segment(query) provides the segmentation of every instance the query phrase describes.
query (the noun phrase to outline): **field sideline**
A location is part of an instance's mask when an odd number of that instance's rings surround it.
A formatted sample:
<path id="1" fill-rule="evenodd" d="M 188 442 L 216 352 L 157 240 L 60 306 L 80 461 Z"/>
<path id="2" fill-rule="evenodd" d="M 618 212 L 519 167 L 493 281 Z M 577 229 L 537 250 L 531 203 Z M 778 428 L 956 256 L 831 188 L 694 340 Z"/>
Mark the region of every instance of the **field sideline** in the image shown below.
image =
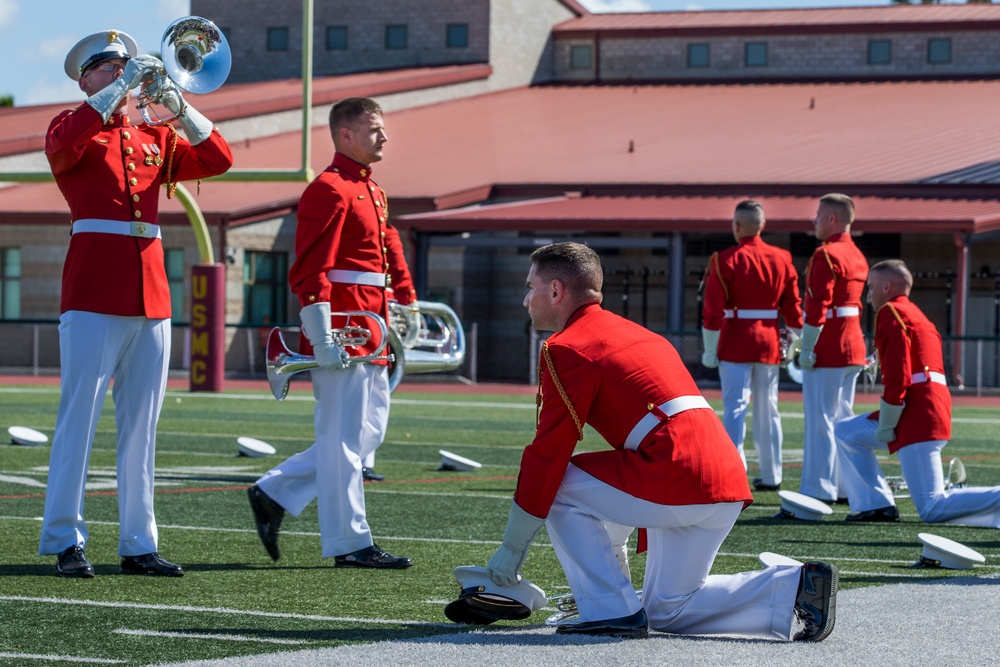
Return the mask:
<path id="1" fill-rule="evenodd" d="M 91 458 L 86 509 L 91 536 L 87 552 L 99 574 L 94 580 L 63 580 L 54 575 L 54 558 L 36 556 L 49 447 L 0 446 L 0 651 L 0 665 L 167 664 L 224 660 L 223 664 L 349 664 L 506 663 L 504 657 L 532 664 L 556 664 L 551 649 L 563 651 L 561 664 L 651 662 L 655 656 L 688 664 L 801 664 L 805 661 L 857 665 L 851 646 L 880 639 L 858 635 L 868 615 L 891 623 L 950 622 L 941 601 L 913 606 L 919 596 L 934 594 L 953 601 L 991 593 L 1000 572 L 1000 534 L 993 530 L 920 523 L 908 499 L 900 499 L 902 523 L 857 526 L 842 522 L 847 509 L 839 505 L 822 525 L 772 519 L 779 502 L 776 493 L 759 493 L 723 546 L 712 572 L 726 573 L 755 569 L 761 550 L 833 562 L 841 568 L 844 601 L 834 636 L 808 651 L 782 643 L 659 636 L 649 642 L 580 642 L 568 647 L 543 626 L 547 610 L 505 628 L 471 633 L 447 622 L 440 610 L 458 591 L 450 570 L 457 565 L 484 564 L 499 542 L 515 482 L 520 452 L 535 427 L 532 387 L 404 384 L 395 396 L 387 440 L 378 453 L 377 468 L 388 480 L 366 486 L 370 520 L 377 541 L 392 552 L 413 556 L 416 566 L 400 573 L 339 570 L 320 558 L 316 507 L 286 521 L 281 539 L 282 559 L 274 564 L 258 544 L 244 490 L 261 471 L 311 443 L 312 402 L 307 383 L 296 383 L 288 400 L 275 402 L 262 379 L 248 384 L 228 380 L 225 394 L 190 394 L 185 380 L 172 380 L 158 432 L 157 507 L 161 552 L 186 568 L 187 576 L 172 581 L 118 575 L 113 407 L 107 400 Z M 962 457 L 974 485 L 1000 485 L 1000 452 L 996 446 L 1000 399 L 957 398 L 954 439 L 943 454 Z M 59 378 L 16 378 L 0 377 L 0 424 L 34 427 L 52 437 Z M 959 541 L 986 555 L 986 565 L 964 572 L 910 568 L 919 553 L 918 532 L 933 532 Z M 796 489 L 801 461 L 802 418 L 797 393 L 782 393 L 785 439 L 785 488 Z M 550 595 L 567 592 L 564 578 L 543 531 L 523 572 Z M 236 458 L 236 436 L 249 435 L 270 442 L 279 452 L 270 459 Z M 440 448 L 480 461 L 484 467 L 473 473 L 438 472 Z M 922 639 L 920 663 L 948 642 L 923 629 L 896 627 L 893 633 Z M 580 447 L 595 450 L 607 445 L 589 428 Z M 643 556 L 633 556 L 633 580 L 641 587 Z M 877 394 L 858 394 L 858 411 L 877 401 Z M 899 474 L 895 458 L 884 461 L 887 474 Z M 714 407 L 721 407 L 717 392 L 707 391 Z"/>

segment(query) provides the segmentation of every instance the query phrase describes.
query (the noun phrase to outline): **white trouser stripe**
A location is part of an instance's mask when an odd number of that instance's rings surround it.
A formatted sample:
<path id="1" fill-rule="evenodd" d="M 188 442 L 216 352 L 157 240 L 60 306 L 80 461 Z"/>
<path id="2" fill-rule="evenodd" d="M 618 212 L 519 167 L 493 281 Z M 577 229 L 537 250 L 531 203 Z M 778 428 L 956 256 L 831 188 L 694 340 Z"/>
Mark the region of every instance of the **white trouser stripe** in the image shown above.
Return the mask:
<path id="1" fill-rule="evenodd" d="M 332 282 L 373 286 L 386 288 L 386 274 L 382 273 L 335 269 L 331 269 L 327 275 L 328 279 Z"/>
<path id="2" fill-rule="evenodd" d="M 103 233 L 148 238 L 162 238 L 159 225 L 137 221 L 133 222 L 118 221 L 99 219 L 81 219 L 73 222 L 72 233 Z"/>
<path id="3" fill-rule="evenodd" d="M 921 372 L 915 373 L 910 377 L 913 384 L 928 382 L 928 381 L 947 386 L 946 377 L 942 372 L 930 371 L 929 373 Z"/>
<path id="4" fill-rule="evenodd" d="M 703 396 L 697 396 L 680 396 L 661 404 L 659 408 L 667 417 L 671 417 L 684 411 L 698 408 L 713 409 Z M 655 413 L 650 411 L 637 423 L 628 436 L 624 445 L 626 449 L 636 450 L 645 437 L 662 422 L 662 418 Z"/>

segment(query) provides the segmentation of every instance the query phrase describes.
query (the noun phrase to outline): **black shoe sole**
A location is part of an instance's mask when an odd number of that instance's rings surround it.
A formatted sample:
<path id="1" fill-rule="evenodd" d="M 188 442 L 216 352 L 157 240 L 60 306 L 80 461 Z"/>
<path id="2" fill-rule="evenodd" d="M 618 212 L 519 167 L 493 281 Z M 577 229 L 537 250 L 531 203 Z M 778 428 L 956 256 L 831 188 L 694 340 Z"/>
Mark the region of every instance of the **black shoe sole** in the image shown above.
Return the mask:
<path id="1" fill-rule="evenodd" d="M 95 577 L 95 573 L 93 570 L 89 571 L 67 572 L 64 572 L 57 569 L 57 573 L 59 577 L 66 578 L 74 578 L 89 579 Z"/>
<path id="2" fill-rule="evenodd" d="M 375 569 L 381 569 L 400 570 L 409 568 L 413 565 L 412 561 L 402 563 L 386 564 L 371 564 L 354 561 L 347 561 L 343 562 L 337 561 L 334 566 L 337 568 L 352 568 Z"/>
<path id="3" fill-rule="evenodd" d="M 823 592 L 823 597 L 828 600 L 828 605 L 826 611 L 826 622 L 817 634 L 809 637 L 803 637 L 795 639 L 799 641 L 820 642 L 831 634 L 835 626 L 836 614 L 836 597 L 839 587 L 839 569 L 832 565 L 832 569 L 831 578 L 823 580 L 830 584 Z"/>
<path id="4" fill-rule="evenodd" d="M 264 508 L 263 503 L 252 490 L 256 487 L 248 487 L 247 492 L 250 506 L 254 517 L 256 529 L 260 540 L 268 555 L 275 561 L 280 560 L 280 552 L 278 548 L 276 536 L 273 541 L 268 539 L 267 535 L 267 531 L 264 526 L 273 520 L 273 516 Z"/>
<path id="5" fill-rule="evenodd" d="M 165 572 L 153 570 L 131 570 L 121 569 L 120 573 L 124 575 L 139 575 L 146 576 L 169 577 L 180 577 L 184 576 L 184 571 L 169 572 Z"/>

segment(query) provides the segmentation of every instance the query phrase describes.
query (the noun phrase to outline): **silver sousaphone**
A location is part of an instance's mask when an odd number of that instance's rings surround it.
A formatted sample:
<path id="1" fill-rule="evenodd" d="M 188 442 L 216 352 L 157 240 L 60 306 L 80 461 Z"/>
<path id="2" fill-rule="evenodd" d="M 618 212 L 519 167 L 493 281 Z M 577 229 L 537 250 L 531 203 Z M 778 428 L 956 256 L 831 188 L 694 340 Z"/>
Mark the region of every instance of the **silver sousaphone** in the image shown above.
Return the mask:
<path id="1" fill-rule="evenodd" d="M 168 26 L 161 41 L 161 58 L 164 68 L 148 70 L 143 77 L 137 102 L 137 106 L 145 122 L 151 126 L 163 125 L 177 119 L 176 115 L 166 118 L 152 117 L 156 114 L 149 108 L 153 104 L 159 104 L 162 93 L 174 86 L 186 92 L 201 94 L 212 92 L 224 83 L 230 71 L 232 61 L 230 48 L 224 35 L 211 21 L 197 16 L 189 16 L 175 21 Z"/>

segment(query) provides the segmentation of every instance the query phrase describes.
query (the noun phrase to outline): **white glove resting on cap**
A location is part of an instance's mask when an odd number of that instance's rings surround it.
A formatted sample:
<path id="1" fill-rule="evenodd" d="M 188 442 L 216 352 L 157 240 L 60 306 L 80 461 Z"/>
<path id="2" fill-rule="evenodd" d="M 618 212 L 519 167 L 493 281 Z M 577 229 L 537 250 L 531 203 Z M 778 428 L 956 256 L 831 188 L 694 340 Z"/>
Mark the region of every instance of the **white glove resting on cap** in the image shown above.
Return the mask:
<path id="1" fill-rule="evenodd" d="M 708 368 L 717 368 L 719 364 L 717 353 L 718 342 L 720 335 L 720 331 L 716 330 L 711 330 L 703 328 L 702 331 L 703 344 L 702 365 Z"/>
<path id="2" fill-rule="evenodd" d="M 897 406 L 886 402 L 884 398 L 880 398 L 880 407 L 878 425 L 875 435 L 876 440 L 883 443 L 890 443 L 896 439 L 895 428 L 898 424 L 905 406 L 905 402 L 901 405 Z"/>
<path id="3" fill-rule="evenodd" d="M 105 87 L 87 98 L 86 103 L 96 110 L 102 117 L 103 122 L 107 122 L 114 111 L 132 88 L 136 87 L 146 73 L 155 68 L 162 68 L 162 62 L 153 56 L 141 55 L 128 60 L 124 68 L 123 74 Z"/>
<path id="4" fill-rule="evenodd" d="M 814 351 L 814 347 L 823 328 L 822 326 L 816 327 L 806 324 L 802 327 L 801 346 L 799 356 L 799 365 L 802 369 L 811 371 L 815 368 L 816 358 Z"/>
<path id="5" fill-rule="evenodd" d="M 302 332 L 312 344 L 315 358 L 321 369 L 341 370 L 347 367 L 346 361 L 350 357 L 340 344 L 335 339 L 331 325 L 331 311 L 329 302 L 322 302 L 309 305 L 300 310 L 300 317 L 302 324 Z"/>
<path id="6" fill-rule="evenodd" d="M 487 564 L 489 575 L 493 582 L 501 586 L 512 586 L 517 585 L 520 579 L 519 571 L 525 562 L 528 550 L 534 538 L 544 524 L 544 520 L 529 514 L 519 507 L 516 503 L 512 503 L 503 539 L 503 543 L 489 560 Z"/>

